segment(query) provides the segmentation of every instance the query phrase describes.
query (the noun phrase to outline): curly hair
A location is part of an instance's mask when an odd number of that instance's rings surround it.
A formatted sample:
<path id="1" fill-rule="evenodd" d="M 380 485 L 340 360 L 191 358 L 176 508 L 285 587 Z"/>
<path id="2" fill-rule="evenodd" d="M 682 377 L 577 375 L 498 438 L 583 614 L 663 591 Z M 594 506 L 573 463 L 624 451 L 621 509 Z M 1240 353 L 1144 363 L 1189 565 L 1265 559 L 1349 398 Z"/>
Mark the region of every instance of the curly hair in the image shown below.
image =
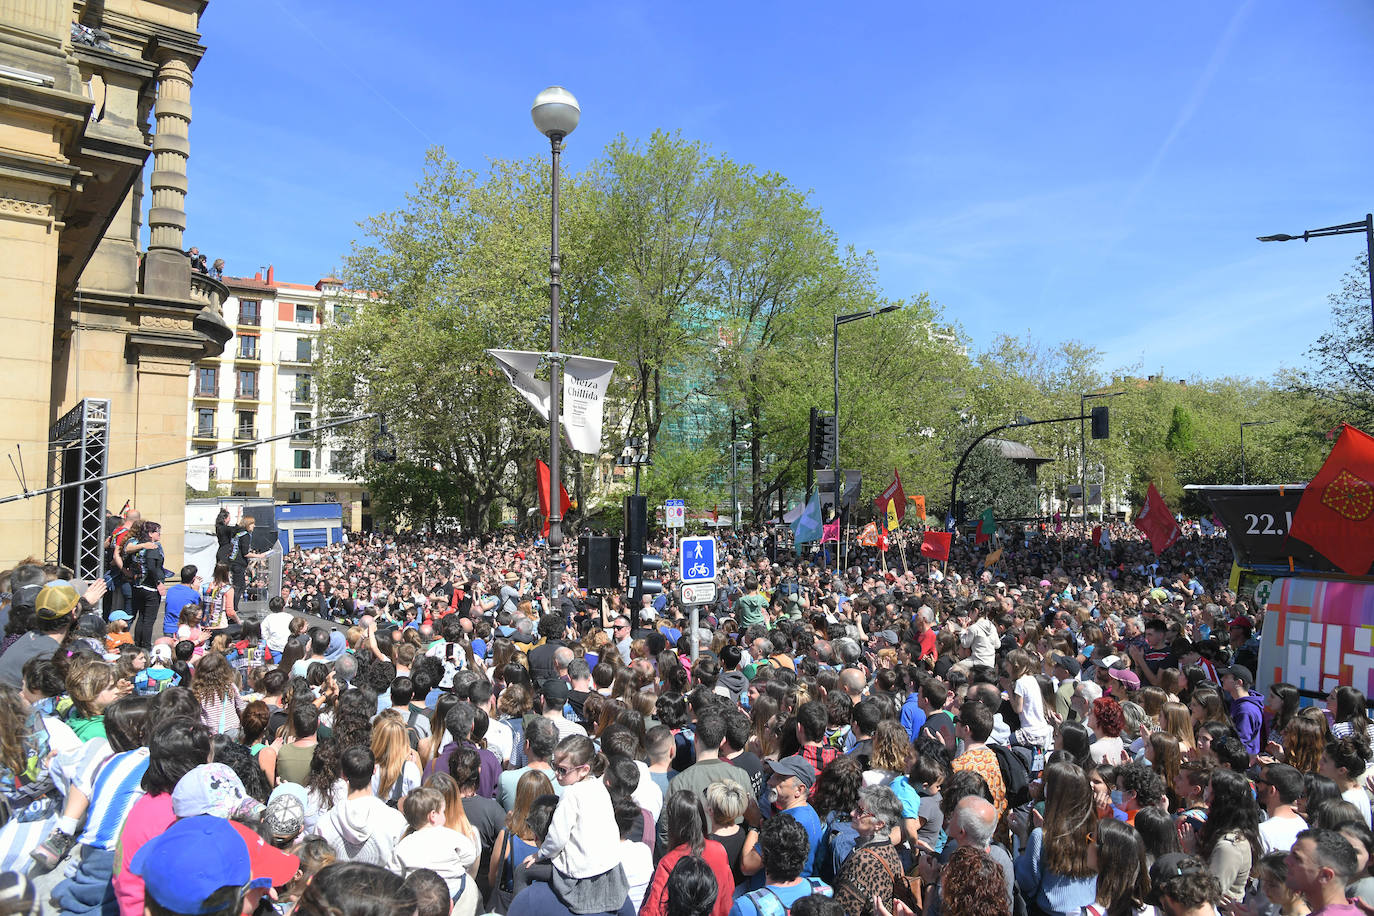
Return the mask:
<path id="1" fill-rule="evenodd" d="M 889 719 L 880 722 L 873 737 L 869 769 L 900 773 L 905 773 L 910 762 L 911 752 L 911 745 L 908 734 L 903 726 L 897 720 Z"/>
<path id="2" fill-rule="evenodd" d="M 234 671 L 224 656 L 218 652 L 209 651 L 196 664 L 195 677 L 190 690 L 202 704 L 232 695 L 234 680 Z"/>
<path id="3" fill-rule="evenodd" d="M 833 813 L 846 820 L 858 801 L 858 793 L 862 783 L 863 768 L 855 757 L 837 757 L 822 770 L 817 781 L 815 794 L 810 802 L 821 816 Z"/>
<path id="4" fill-rule="evenodd" d="M 1124 714 L 1119 704 L 1113 699 L 1109 697 L 1101 697 L 1093 701 L 1091 709 L 1092 715 L 1098 729 L 1105 737 L 1120 737 L 1125 724 Z"/>
<path id="5" fill-rule="evenodd" d="M 759 845 L 767 879 L 771 883 L 792 881 L 799 877 L 805 864 L 810 847 L 806 829 L 794 817 L 772 817 L 765 821 L 759 830 Z"/>
<path id="6" fill-rule="evenodd" d="M 961 846 L 956 850 L 944 872 L 941 897 L 945 916 L 1010 916 L 1010 910 L 1006 896 L 1001 868 L 987 853 L 969 846 Z"/>
<path id="7" fill-rule="evenodd" d="M 1326 742 L 1325 726 L 1311 717 L 1300 714 L 1289 721 L 1283 732 L 1283 756 L 1284 762 L 1306 774 L 1313 774 L 1317 773 Z"/>

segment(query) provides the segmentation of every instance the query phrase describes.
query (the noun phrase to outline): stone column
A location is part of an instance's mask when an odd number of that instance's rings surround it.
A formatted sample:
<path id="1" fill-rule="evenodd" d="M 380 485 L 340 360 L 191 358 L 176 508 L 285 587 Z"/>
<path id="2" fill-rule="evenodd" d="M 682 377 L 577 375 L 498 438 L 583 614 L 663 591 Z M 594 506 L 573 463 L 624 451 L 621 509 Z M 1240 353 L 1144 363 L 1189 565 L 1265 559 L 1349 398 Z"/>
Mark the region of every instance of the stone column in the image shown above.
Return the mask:
<path id="1" fill-rule="evenodd" d="M 172 56 L 162 62 L 159 71 L 153 143 L 154 166 L 151 176 L 151 207 L 149 212 L 150 242 L 145 262 L 143 291 L 144 295 L 177 298 L 189 298 L 190 264 L 184 253 L 185 207 L 191 114 L 190 92 L 192 85 L 191 69 L 183 58 Z"/>
<path id="2" fill-rule="evenodd" d="M 0 417 L 4 418 L 5 436 L 0 452 L 13 456 L 16 444 L 21 445 L 27 486 L 36 489 L 47 485 L 49 405 L 59 231 L 53 197 L 33 186 L 0 180 L 0 299 L 0 321 L 6 332 L 0 336 Z M 47 501 L 40 497 L 0 506 L 0 562 L 12 565 L 28 555 L 44 556 Z M 0 476 L 0 494 L 18 493 L 21 486 L 3 456 L 4 473 Z"/>

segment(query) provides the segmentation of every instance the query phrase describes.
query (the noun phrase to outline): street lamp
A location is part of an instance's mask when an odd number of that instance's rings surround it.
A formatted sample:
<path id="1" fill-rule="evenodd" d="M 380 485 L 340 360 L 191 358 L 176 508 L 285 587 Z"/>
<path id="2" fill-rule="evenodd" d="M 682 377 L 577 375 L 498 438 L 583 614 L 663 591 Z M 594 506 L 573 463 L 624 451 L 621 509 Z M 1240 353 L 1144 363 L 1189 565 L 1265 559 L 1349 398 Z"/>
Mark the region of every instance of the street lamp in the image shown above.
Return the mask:
<path id="1" fill-rule="evenodd" d="M 1257 237 L 1260 242 L 1283 242 L 1297 240 L 1308 241 L 1313 238 L 1362 233 L 1366 235 L 1367 249 L 1367 271 L 1369 275 L 1371 310 L 1371 326 L 1374 326 L 1374 214 L 1366 214 L 1365 220 L 1361 221 L 1313 230 L 1309 230 L 1298 236 L 1279 234 Z"/>
<path id="2" fill-rule="evenodd" d="M 1087 513 L 1086 462 L 1086 401 L 1095 398 L 1110 398 L 1122 395 L 1124 391 L 1117 392 L 1084 394 L 1080 394 L 1080 497 L 1082 501 L 1082 518 L 1086 529 Z M 1105 506 L 1105 493 L 1102 498 Z M 1103 489 L 1105 490 L 1105 479 L 1104 477 Z"/>
<path id="3" fill-rule="evenodd" d="M 560 400 L 562 357 L 559 348 L 561 273 L 559 239 L 560 200 L 559 196 L 560 160 L 563 139 L 577 127 L 580 116 L 580 108 L 574 96 L 562 87 L 551 86 L 539 93 L 532 106 L 531 115 L 537 129 L 550 139 L 552 160 L 550 291 L 550 422 L 548 573 L 548 594 L 551 601 L 556 598 L 559 581 L 559 552 L 562 545 L 561 506 L 557 488 L 560 482 Z"/>
<path id="4" fill-rule="evenodd" d="M 1264 426 L 1271 425 L 1277 422 L 1276 420 L 1267 420 L 1263 421 L 1254 421 L 1242 422 L 1240 425 L 1240 449 L 1242 480 L 1242 485 L 1247 484 L 1247 477 L 1244 444 L 1244 432 L 1246 427 Z"/>
<path id="5" fill-rule="evenodd" d="M 894 304 L 879 308 L 871 307 L 865 311 L 834 316 L 832 339 L 833 396 L 835 440 L 833 472 L 835 485 L 835 507 L 837 516 L 842 508 L 843 480 L 840 458 L 840 418 L 839 407 L 840 403 L 838 333 L 840 326 L 846 324 L 898 310 L 902 307 Z M 839 557 L 841 568 L 843 564 L 842 553 Z M 838 549 L 843 550 L 843 542 Z"/>

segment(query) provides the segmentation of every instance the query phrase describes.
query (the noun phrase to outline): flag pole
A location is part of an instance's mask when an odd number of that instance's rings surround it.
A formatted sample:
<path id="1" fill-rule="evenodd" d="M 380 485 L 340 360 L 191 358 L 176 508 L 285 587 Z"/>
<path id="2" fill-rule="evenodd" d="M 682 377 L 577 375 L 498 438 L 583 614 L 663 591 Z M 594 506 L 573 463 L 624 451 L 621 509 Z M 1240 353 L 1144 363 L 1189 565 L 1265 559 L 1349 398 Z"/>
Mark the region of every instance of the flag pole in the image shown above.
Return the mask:
<path id="1" fill-rule="evenodd" d="M 902 563 L 904 576 L 908 575 L 908 569 L 906 555 L 905 535 L 903 533 L 901 541 L 900 552 Z"/>

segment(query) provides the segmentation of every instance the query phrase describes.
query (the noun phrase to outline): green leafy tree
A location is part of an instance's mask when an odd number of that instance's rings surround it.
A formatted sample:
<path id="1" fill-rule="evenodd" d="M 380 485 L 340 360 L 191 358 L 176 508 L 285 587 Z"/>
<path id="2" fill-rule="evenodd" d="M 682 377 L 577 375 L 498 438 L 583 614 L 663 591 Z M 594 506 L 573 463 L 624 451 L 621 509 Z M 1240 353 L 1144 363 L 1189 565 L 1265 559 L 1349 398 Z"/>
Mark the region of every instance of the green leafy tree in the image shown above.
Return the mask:
<path id="1" fill-rule="evenodd" d="M 1329 296 L 1333 325 L 1321 334 L 1308 350 L 1308 364 L 1284 374 L 1283 380 L 1291 390 L 1325 403 L 1334 417 L 1367 429 L 1374 426 L 1374 327 L 1371 323 L 1370 304 L 1370 268 L 1367 255 L 1361 255 L 1352 270 L 1344 276 L 1341 290 Z"/>

